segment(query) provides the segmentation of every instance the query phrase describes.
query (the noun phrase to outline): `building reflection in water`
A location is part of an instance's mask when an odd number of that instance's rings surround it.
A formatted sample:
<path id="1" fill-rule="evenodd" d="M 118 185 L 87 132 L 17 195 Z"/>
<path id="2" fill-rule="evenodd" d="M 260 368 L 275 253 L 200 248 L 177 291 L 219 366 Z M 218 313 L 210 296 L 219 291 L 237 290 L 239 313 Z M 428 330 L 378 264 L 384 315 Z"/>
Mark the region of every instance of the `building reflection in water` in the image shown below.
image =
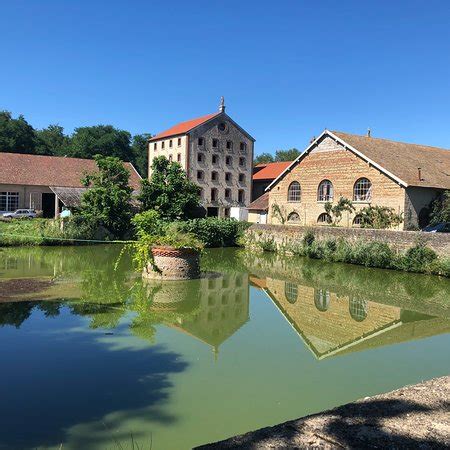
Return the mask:
<path id="1" fill-rule="evenodd" d="M 318 360 L 333 356 L 399 342 L 426 337 L 450 331 L 450 325 L 448 320 L 404 309 L 401 305 L 385 304 L 363 298 L 359 295 L 339 295 L 324 287 L 316 287 L 295 282 L 275 279 L 269 277 L 259 278 L 251 276 L 250 281 L 256 287 L 264 290 Z"/>

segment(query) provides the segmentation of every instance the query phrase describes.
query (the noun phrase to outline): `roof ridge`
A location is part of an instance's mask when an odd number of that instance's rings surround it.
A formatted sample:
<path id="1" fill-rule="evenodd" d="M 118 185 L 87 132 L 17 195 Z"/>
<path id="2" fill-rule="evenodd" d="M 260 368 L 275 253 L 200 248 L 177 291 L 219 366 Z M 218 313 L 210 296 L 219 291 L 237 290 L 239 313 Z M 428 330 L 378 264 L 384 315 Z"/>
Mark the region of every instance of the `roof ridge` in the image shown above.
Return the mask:
<path id="1" fill-rule="evenodd" d="M 450 148 L 446 148 L 427 145 L 401 141 L 398 141 L 390 139 L 376 137 L 351 133 L 346 132 L 337 130 L 328 130 L 334 134 L 341 134 L 346 135 L 373 140 L 375 140 L 397 144 L 409 145 L 419 147 L 424 147 L 444 152 L 449 152 Z"/>

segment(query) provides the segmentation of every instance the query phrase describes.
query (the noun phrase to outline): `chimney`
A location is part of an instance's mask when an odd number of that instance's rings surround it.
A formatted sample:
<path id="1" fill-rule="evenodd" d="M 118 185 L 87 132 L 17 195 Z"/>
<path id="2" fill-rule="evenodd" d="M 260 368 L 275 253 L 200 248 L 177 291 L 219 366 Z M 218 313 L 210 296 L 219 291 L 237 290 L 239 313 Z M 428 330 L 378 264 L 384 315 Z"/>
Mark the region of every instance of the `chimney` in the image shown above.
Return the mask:
<path id="1" fill-rule="evenodd" d="M 421 173 L 421 169 L 422 168 L 418 167 L 418 177 L 419 181 L 423 181 L 423 179 Z"/>
<path id="2" fill-rule="evenodd" d="M 371 135 L 371 130 L 369 127 L 367 130 L 367 137 L 369 137 L 370 139 Z"/>
<path id="3" fill-rule="evenodd" d="M 225 112 L 225 106 L 224 97 L 222 96 L 220 100 L 219 111 L 221 113 Z"/>

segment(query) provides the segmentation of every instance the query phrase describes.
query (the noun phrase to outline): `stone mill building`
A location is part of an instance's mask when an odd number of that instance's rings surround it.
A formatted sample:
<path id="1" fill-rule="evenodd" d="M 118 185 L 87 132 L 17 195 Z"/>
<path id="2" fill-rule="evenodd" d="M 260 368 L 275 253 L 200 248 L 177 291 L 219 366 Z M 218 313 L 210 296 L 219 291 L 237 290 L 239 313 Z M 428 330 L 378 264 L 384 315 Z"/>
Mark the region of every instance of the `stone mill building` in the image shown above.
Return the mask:
<path id="1" fill-rule="evenodd" d="M 169 160 L 178 162 L 186 172 L 189 179 L 199 185 L 201 189 L 201 203 L 208 216 L 233 217 L 245 220 L 247 212 L 246 208 L 251 200 L 253 155 L 255 139 L 228 116 L 225 111 L 225 105 L 222 97 L 218 112 L 193 119 L 177 124 L 149 139 L 149 177 L 151 173 L 151 166 L 154 158 L 163 155 Z"/>

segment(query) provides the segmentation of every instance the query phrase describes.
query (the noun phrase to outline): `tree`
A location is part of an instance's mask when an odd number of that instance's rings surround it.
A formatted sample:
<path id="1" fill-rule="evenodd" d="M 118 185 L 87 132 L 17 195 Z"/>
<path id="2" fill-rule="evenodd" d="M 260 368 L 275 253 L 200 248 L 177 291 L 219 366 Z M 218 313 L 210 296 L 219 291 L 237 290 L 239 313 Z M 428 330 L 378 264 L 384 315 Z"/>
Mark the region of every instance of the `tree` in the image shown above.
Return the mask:
<path id="1" fill-rule="evenodd" d="M 265 152 L 267 153 L 263 153 L 255 157 L 254 161 L 254 165 L 261 164 L 269 163 L 274 162 L 274 158 L 272 154 Z"/>
<path id="2" fill-rule="evenodd" d="M 7 111 L 0 111 L 0 151 L 4 152 L 23 153 L 35 153 L 36 138 L 34 128 L 20 115 L 17 119 L 13 119 L 11 113 Z"/>
<path id="3" fill-rule="evenodd" d="M 352 201 L 344 197 L 341 197 L 338 202 L 334 205 L 330 202 L 325 202 L 324 208 L 327 214 L 329 214 L 333 221 L 333 224 L 337 225 L 342 218 L 342 213 L 346 211 L 350 213 L 354 211 L 355 207 L 353 206 Z"/>
<path id="4" fill-rule="evenodd" d="M 131 148 L 132 156 L 132 162 L 134 163 L 137 170 L 143 178 L 147 178 L 148 174 L 148 140 L 151 136 L 151 134 L 146 133 L 133 136 Z"/>
<path id="5" fill-rule="evenodd" d="M 151 177 L 149 181 L 145 179 L 142 182 L 142 187 L 139 199 L 142 203 L 142 210 L 157 210 L 162 220 L 177 220 L 192 217 L 193 213 L 199 206 L 199 198 L 200 188 L 188 179 L 186 174 L 178 163 L 174 162 L 170 162 L 163 156 L 159 156 L 153 160 Z"/>
<path id="6" fill-rule="evenodd" d="M 92 158 L 96 155 L 109 156 L 117 157 L 123 161 L 131 161 L 132 157 L 130 144 L 131 138 L 131 134 L 126 131 L 117 129 L 110 125 L 96 125 L 98 126 L 82 127 L 76 128 L 71 139 L 70 151 L 68 156 L 84 158 Z"/>
<path id="7" fill-rule="evenodd" d="M 48 155 L 63 156 L 70 152 L 70 138 L 64 134 L 64 128 L 58 125 L 49 125 L 47 128 L 36 131 L 36 154 Z"/>
<path id="8" fill-rule="evenodd" d="M 130 228 L 130 221 L 132 216 L 131 195 L 133 189 L 128 185 L 130 175 L 128 171 L 124 166 L 121 160 L 115 157 L 106 157 L 99 155 L 95 155 L 94 157 L 99 171 L 87 175 L 82 181 L 83 185 L 89 188 L 82 196 L 80 214 L 89 223 L 103 226 L 116 237 L 122 237 Z"/>
<path id="9" fill-rule="evenodd" d="M 430 220 L 430 225 L 435 225 L 439 223 L 446 222 L 450 222 L 450 190 L 446 190 L 433 201 L 431 205 Z"/>
<path id="10" fill-rule="evenodd" d="M 296 159 L 300 154 L 301 153 L 298 149 L 294 148 L 292 148 L 288 150 L 277 150 L 275 154 L 275 161 L 277 162 L 292 161 Z"/>

